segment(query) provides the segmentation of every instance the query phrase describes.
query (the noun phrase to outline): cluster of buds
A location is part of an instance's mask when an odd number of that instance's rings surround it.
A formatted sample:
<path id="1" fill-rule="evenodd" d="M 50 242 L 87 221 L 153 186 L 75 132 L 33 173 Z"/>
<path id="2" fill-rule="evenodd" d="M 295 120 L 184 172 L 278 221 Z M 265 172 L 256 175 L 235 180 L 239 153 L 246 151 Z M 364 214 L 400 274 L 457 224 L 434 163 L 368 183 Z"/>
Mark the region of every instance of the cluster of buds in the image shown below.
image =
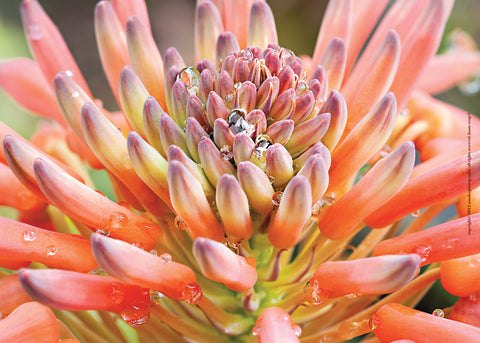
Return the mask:
<path id="1" fill-rule="evenodd" d="M 0 202 L 19 210 L 18 221 L 0 217 L 0 295 L 0 341 L 69 343 L 78 342 L 340 342 L 362 336 L 362 342 L 411 342 L 450 341 L 475 342 L 480 336 L 480 213 L 480 135 L 480 122 L 458 109 L 432 98 L 427 92 L 437 92 L 470 76 L 480 66 L 480 58 L 465 34 L 458 33 L 456 49 L 434 58 L 453 0 L 396 1 L 383 16 L 388 0 L 330 1 L 312 58 L 296 56 L 292 51 L 279 46 L 273 16 L 265 1 L 198 1 L 195 29 L 195 67 L 188 66 L 176 49 L 170 48 L 161 56 L 151 36 L 148 14 L 143 0 L 103 0 L 95 7 L 95 31 L 103 69 L 122 111 L 109 113 L 93 96 L 59 32 L 36 0 L 24 0 L 20 9 L 34 60 L 16 59 L 0 64 L 0 85 L 23 106 L 52 120 L 43 125 L 29 142 L 1 122 L 0 183 L 7 191 L 0 194 Z M 428 314 L 412 309 L 439 277 L 447 291 L 462 298 L 451 308 Z M 117 202 L 95 189 L 86 167 L 107 171 Z M 424 230 L 433 217 L 451 205 L 456 205 L 458 218 Z M 445 80 L 430 82 L 441 64 L 449 72 Z M 454 70 L 458 60 L 466 61 L 461 71 Z M 415 166 L 416 149 L 422 161 Z M 407 219 L 412 212 L 416 217 L 410 224 Z"/>

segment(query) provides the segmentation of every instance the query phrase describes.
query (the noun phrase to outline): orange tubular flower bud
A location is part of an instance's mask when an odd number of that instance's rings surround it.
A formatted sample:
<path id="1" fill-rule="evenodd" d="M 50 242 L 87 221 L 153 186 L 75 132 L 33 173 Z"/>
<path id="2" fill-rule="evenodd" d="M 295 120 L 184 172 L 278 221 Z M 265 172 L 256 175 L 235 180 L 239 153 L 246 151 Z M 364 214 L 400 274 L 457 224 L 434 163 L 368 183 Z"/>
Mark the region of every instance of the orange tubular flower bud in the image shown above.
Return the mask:
<path id="1" fill-rule="evenodd" d="M 114 9 L 122 24 L 122 27 L 125 27 L 129 18 L 132 16 L 137 16 L 145 26 L 149 33 L 151 32 L 148 11 L 144 0 L 110 0 Z"/>
<path id="2" fill-rule="evenodd" d="M 294 172 L 293 167 L 293 161 L 291 156 L 284 146 L 276 142 L 267 149 L 266 160 L 266 171 L 268 176 L 272 178 L 274 187 L 282 187 L 286 185 L 293 175 Z"/>
<path id="3" fill-rule="evenodd" d="M 247 46 L 257 46 L 263 49 L 267 48 L 268 44 L 272 43 L 277 44 L 278 42 L 274 18 L 270 8 L 264 1 L 255 1 L 251 7 Z"/>
<path id="4" fill-rule="evenodd" d="M 36 302 L 29 302 L 21 305 L 7 317 L 0 321 L 0 341 L 5 342 L 28 343 L 32 342 L 53 343 L 58 343 L 60 339 L 60 335 L 56 317 L 52 311 L 46 306 Z"/>
<path id="5" fill-rule="evenodd" d="M 244 192 L 235 177 L 227 174 L 225 174 L 218 181 L 216 189 L 216 204 L 227 236 L 229 240 L 236 242 L 249 239 L 253 233 L 253 222 L 250 216 L 248 200 Z"/>
<path id="6" fill-rule="evenodd" d="M 376 228 L 384 227 L 411 213 L 426 207 L 448 200 L 455 198 L 469 191 L 468 187 L 475 188 L 480 185 L 480 152 L 476 152 L 468 156 L 464 156 L 448 162 L 413 178 L 408 181 L 404 188 L 386 203 L 372 214 L 365 219 L 366 223 L 370 226 Z M 469 181 L 467 183 L 467 174 Z M 416 196 L 419 194 L 423 196 Z"/>
<path id="7" fill-rule="evenodd" d="M 453 320 L 474 326 L 480 328 L 480 302 L 476 299 L 472 300 L 473 297 L 463 297 L 458 300 L 454 305 L 448 319 Z"/>
<path id="8" fill-rule="evenodd" d="M 193 247 L 193 253 L 202 272 L 209 279 L 225 284 L 226 287 L 238 292 L 243 292 L 253 287 L 257 279 L 257 273 L 255 267 L 257 262 L 252 258 L 246 258 L 236 254 L 225 245 L 207 238 L 196 238 Z"/>
<path id="9" fill-rule="evenodd" d="M 326 50 L 321 59 L 319 64 L 322 65 L 327 73 L 327 77 L 330 89 L 335 90 L 339 90 L 342 84 L 345 71 L 346 64 L 347 58 L 347 50 L 345 42 L 343 39 L 336 37 L 335 36 L 329 44 Z"/>
<path id="10" fill-rule="evenodd" d="M 207 237 L 220 242 L 224 238 L 223 230 L 217 220 L 204 193 L 202 186 L 192 175 L 184 165 L 177 161 L 170 161 L 168 168 L 167 177 L 172 204 L 175 210 L 189 229 L 194 239 L 198 237 Z"/>
<path id="11" fill-rule="evenodd" d="M 274 190 L 267 175 L 258 167 L 249 161 L 238 163 L 237 172 L 238 179 L 242 188 L 245 192 L 247 196 L 249 204 L 253 209 L 259 213 L 268 213 L 274 206 L 272 200 Z"/>
<path id="12" fill-rule="evenodd" d="M 215 145 L 210 139 L 206 137 L 202 137 L 199 143 L 198 148 L 199 157 L 206 175 L 211 184 L 215 187 L 220 177 L 224 174 L 235 174 L 235 170 L 231 163 L 227 160 L 222 157 L 220 152 Z"/>
<path id="13" fill-rule="evenodd" d="M 42 116 L 52 119 L 65 126 L 65 122 L 56 102 L 54 93 L 52 91 L 50 83 L 46 79 L 41 70 L 37 62 L 26 58 L 18 58 L 0 63 L 0 85 L 14 100 L 27 109 Z M 29 93 L 29 97 L 24 95 Z"/>
<path id="14" fill-rule="evenodd" d="M 364 164 L 378 151 L 383 147 L 393 129 L 397 113 L 395 96 L 391 93 L 387 93 L 373 109 L 370 113 L 365 116 L 336 148 L 332 155 L 332 165 L 330 169 L 330 181 L 329 190 L 335 193 L 343 188 Z"/>
<path id="15" fill-rule="evenodd" d="M 262 312 L 258 318 L 252 331 L 253 335 L 259 337 L 259 343 L 279 342 L 286 343 L 299 343 L 298 335 L 299 337 L 302 331 L 299 325 L 294 324 L 288 312 L 281 308 L 277 307 L 269 307 Z"/>
<path id="16" fill-rule="evenodd" d="M 319 227 L 323 234 L 332 239 L 339 239 L 347 236 L 355 230 L 364 218 L 381 206 L 405 186 L 413 168 L 415 160 L 415 148 L 412 142 L 406 142 L 377 163 L 367 174 L 344 195 L 329 207 L 325 209 L 319 222 Z M 348 216 L 342 215 L 349 212 Z"/>
<path id="17" fill-rule="evenodd" d="M 121 71 L 119 77 L 118 88 L 122 110 L 133 129 L 139 134 L 144 135 L 143 120 L 143 110 L 144 104 L 149 95 L 149 94 L 142 82 L 131 66 L 125 66 Z"/>
<path id="18" fill-rule="evenodd" d="M 311 186 L 312 192 L 312 204 L 316 204 L 320 200 L 324 194 L 328 186 L 328 170 L 325 162 L 320 154 L 314 154 L 309 158 L 305 164 L 298 173 L 297 175 L 302 175 L 306 177 L 309 181 Z"/>
<path id="19" fill-rule="evenodd" d="M 349 133 L 355 126 L 373 107 L 384 95 L 390 87 L 396 74 L 398 65 L 400 59 L 401 45 L 399 35 L 394 31 L 390 31 L 386 36 L 383 42 L 369 60 L 361 60 L 362 64 L 358 63 L 342 89 L 342 94 L 348 104 L 348 118 L 347 122 L 346 133 Z"/>
<path id="20" fill-rule="evenodd" d="M 95 8 L 95 35 L 102 65 L 110 86 L 119 104 L 118 83 L 120 73 L 124 66 L 130 64 L 126 39 L 122 24 L 118 18 L 110 1 L 100 1 Z"/>
<path id="21" fill-rule="evenodd" d="M 315 68 L 320 61 L 322 56 L 332 40 L 337 37 L 344 40 L 345 44 L 348 46 L 350 40 L 354 3 L 356 1 L 346 0 L 330 1 L 321 24 L 321 25 L 312 59 L 312 69 Z"/>
<path id="22" fill-rule="evenodd" d="M 203 1 L 198 4 L 196 9 L 195 24 L 195 61 L 197 62 L 203 59 L 207 59 L 211 61 L 217 61 L 216 56 L 216 44 L 218 36 L 224 31 L 222 21 L 215 5 L 208 1 Z"/>
<path id="23" fill-rule="evenodd" d="M 307 178 L 301 175 L 297 175 L 291 179 L 284 191 L 277 211 L 270 223 L 268 229 L 268 237 L 270 242 L 276 247 L 284 249 L 289 248 L 298 243 L 302 230 L 304 226 L 310 218 L 312 207 L 312 193 L 310 184 Z"/>
<path id="24" fill-rule="evenodd" d="M 11 274 L 7 275 L 0 280 L 0 291 L 3 296 L 0 305 L 0 311 L 2 314 L 2 318 L 9 314 L 19 306 L 27 302 L 31 302 L 32 300 L 24 290 L 21 285 L 18 278 L 18 274 Z"/>
<path id="25" fill-rule="evenodd" d="M 154 215 L 162 215 L 169 211 L 165 204 L 153 193 L 138 176 L 135 172 L 128 156 L 127 140 L 118 130 L 115 126 L 104 117 L 92 103 L 86 103 L 82 109 L 82 128 L 86 142 L 103 164 L 134 194 L 145 208 Z M 103 144 L 106 140 L 110 144 Z"/>
<path id="26" fill-rule="evenodd" d="M 89 241 L 81 236 L 63 234 L 48 230 L 42 229 L 22 223 L 5 218 L 0 217 L 0 233 L 2 237 L 0 251 L 0 258 L 5 258 L 20 261 L 26 260 L 43 263 L 51 267 L 86 272 L 95 269 L 97 264 L 92 255 Z"/>
<path id="27" fill-rule="evenodd" d="M 58 29 L 48 16 L 40 5 L 37 0 L 24 0 L 20 7 L 22 20 L 31 51 L 39 65 L 48 83 L 51 84 L 56 74 L 61 71 L 69 73 L 76 83 L 91 96 L 89 89 L 79 69 Z"/>
<path id="28" fill-rule="evenodd" d="M 149 94 L 155 97 L 162 106 L 166 106 L 165 95 L 165 85 L 163 61 L 161 56 L 151 34 L 145 25 L 146 23 L 136 16 L 131 16 L 126 23 L 126 34 L 129 56 L 133 67 Z"/>
<path id="29" fill-rule="evenodd" d="M 161 228 L 142 217 L 113 202 L 90 188 L 79 182 L 61 170 L 48 164 L 42 159 L 36 159 L 34 165 L 35 176 L 40 188 L 47 198 L 51 202 L 63 212 L 67 215 L 91 227 L 108 232 L 113 237 L 118 238 L 133 243 L 140 243 L 148 249 L 153 248 L 162 234 Z"/>
<path id="30" fill-rule="evenodd" d="M 444 342 L 454 342 L 473 343 L 478 342 L 478 337 L 480 337 L 480 329 L 473 326 L 447 319 L 435 316 L 406 307 L 402 305 L 393 303 L 382 306 L 376 313 L 371 320 L 374 332 L 377 338 L 383 343 L 389 343 L 396 340 L 403 339 L 409 339 L 415 342 L 425 342 L 425 336 L 431 341 Z"/>
<path id="31" fill-rule="evenodd" d="M 475 229 L 469 230 L 469 227 L 476 228 L 480 223 L 480 214 L 470 216 L 448 222 L 417 232 L 385 240 L 377 244 L 373 252 L 374 256 L 390 254 L 407 253 L 416 253 L 422 256 L 423 261 L 422 265 L 428 264 L 466 256 L 480 252 L 480 231 Z"/>
<path id="32" fill-rule="evenodd" d="M 91 238 L 93 252 L 100 266 L 110 275 L 126 283 L 159 291 L 166 296 L 176 300 L 185 300 L 189 303 L 194 303 L 199 301 L 202 295 L 200 288 L 196 283 L 195 275 L 189 267 L 173 261 L 171 256 L 167 253 L 157 256 L 142 249 L 122 241 L 109 238 L 99 234 L 93 234 Z M 128 261 L 123 260 L 125 256 L 128 256 Z"/>
<path id="33" fill-rule="evenodd" d="M 408 255 L 392 255 L 345 261 L 327 262 L 320 265 L 316 270 L 314 275 L 307 285 L 306 290 L 307 301 L 314 304 L 320 303 L 327 298 L 334 298 L 351 294 L 381 294 L 390 293 L 399 290 L 410 282 L 417 274 L 419 270 L 421 262 L 421 256 L 414 254 Z"/>
<path id="34" fill-rule="evenodd" d="M 330 122 L 330 113 L 325 113 L 316 117 L 301 123 L 295 126 L 294 130 L 292 135 L 288 141 L 285 145 L 285 147 L 290 153 L 294 158 L 297 157 L 311 146 L 320 140 L 327 130 L 329 126 Z"/>
<path id="35" fill-rule="evenodd" d="M 345 100 L 341 94 L 337 90 L 332 90 L 329 95 L 319 112 L 322 113 L 330 113 L 331 117 L 329 126 L 326 133 L 324 135 L 321 140 L 322 143 L 329 148 L 330 151 L 333 151 L 340 139 L 343 134 L 346 125 L 347 119 L 347 106 Z"/>
<path id="36" fill-rule="evenodd" d="M 168 162 L 150 145 L 141 138 L 135 131 L 131 131 L 128 135 L 127 143 L 130 160 L 135 171 L 145 184 L 166 204 L 171 207 L 170 197 L 169 195 L 167 177 Z"/>
<path id="37" fill-rule="evenodd" d="M 465 297 L 472 296 L 476 298 L 480 295 L 480 283 L 478 282 L 480 278 L 480 254 L 476 254 L 455 259 L 448 260 L 441 262 L 441 281 L 444 288 L 450 293 L 459 297 Z M 464 239 L 471 239 L 470 236 Z"/>
<path id="38" fill-rule="evenodd" d="M 21 283 L 26 292 L 34 299 L 50 307 L 63 310 L 73 311 L 94 310 L 115 312 L 121 314 L 124 320 L 132 326 L 143 324 L 148 320 L 150 299 L 148 290 L 135 285 L 125 284 L 112 277 L 52 269 L 20 269 L 18 274 Z"/>

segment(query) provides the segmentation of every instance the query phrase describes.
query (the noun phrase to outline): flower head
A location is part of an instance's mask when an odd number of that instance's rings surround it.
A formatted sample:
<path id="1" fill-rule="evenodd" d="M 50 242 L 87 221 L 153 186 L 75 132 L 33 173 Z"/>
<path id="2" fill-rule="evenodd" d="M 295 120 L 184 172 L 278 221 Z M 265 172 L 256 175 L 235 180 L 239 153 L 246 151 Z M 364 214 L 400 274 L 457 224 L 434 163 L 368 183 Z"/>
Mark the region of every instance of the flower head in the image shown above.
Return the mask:
<path id="1" fill-rule="evenodd" d="M 373 334 L 382 342 L 424 342 L 426 332 L 436 338 L 461 336 L 463 341 L 474 342 L 480 334 L 477 307 L 480 242 L 477 188 L 480 184 L 480 121 L 427 95 L 468 78 L 480 65 L 478 53 L 464 47 L 435 57 L 453 0 L 396 1 L 388 8 L 386 0 L 330 1 L 312 57 L 300 56 L 279 45 L 273 14 L 265 1 L 198 1 L 195 19 L 195 65 L 189 66 L 174 47 L 161 55 L 152 37 L 146 5 L 142 0 L 100 1 L 95 8 L 95 32 L 103 69 L 121 110 L 111 113 L 94 97 L 55 25 L 35 0 L 24 0 L 20 8 L 34 60 L 22 58 L 0 63 L 0 85 L 23 106 L 49 119 L 29 142 L 1 123 L 3 146 L 0 156 L 1 203 L 18 209 L 18 221 L 0 217 L 0 267 L 5 269 L 0 280 L 0 312 L 8 317 L 0 321 L 0 340 L 59 342 L 95 341 L 150 342 L 339 342 L 362 336 L 362 342 L 374 341 Z M 450 293 L 462 297 L 453 307 L 447 320 L 440 309 L 431 315 L 411 309 L 438 278 Z M 89 168 L 106 170 L 117 201 L 97 191 L 88 174 Z M 433 217 L 450 205 L 457 205 L 458 218 L 423 230 Z M 444 79 L 433 82 L 440 64 L 447 70 Z M 457 59 L 470 61 L 456 71 Z M 421 163 L 415 163 L 415 150 L 420 151 Z M 424 211 L 409 223 L 409 214 Z"/>

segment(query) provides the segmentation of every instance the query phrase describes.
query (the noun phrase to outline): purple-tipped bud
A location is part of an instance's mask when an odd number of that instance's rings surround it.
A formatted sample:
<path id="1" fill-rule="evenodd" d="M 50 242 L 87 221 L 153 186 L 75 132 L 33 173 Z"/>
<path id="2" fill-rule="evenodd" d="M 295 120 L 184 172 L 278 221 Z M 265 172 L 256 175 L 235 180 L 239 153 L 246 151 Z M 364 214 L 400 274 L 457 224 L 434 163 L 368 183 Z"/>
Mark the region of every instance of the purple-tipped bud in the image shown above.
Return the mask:
<path id="1" fill-rule="evenodd" d="M 296 98 L 296 106 L 295 111 L 291 119 L 297 123 L 301 122 L 309 117 L 314 107 L 315 103 L 315 99 L 313 93 L 310 91 L 308 91 Z"/>
<path id="2" fill-rule="evenodd" d="M 181 148 L 183 151 L 188 153 L 188 149 L 186 144 L 186 140 L 185 133 L 172 119 L 168 114 L 162 114 L 159 123 L 159 131 L 161 144 L 164 151 L 167 151 L 171 145 L 175 145 Z"/>
<path id="3" fill-rule="evenodd" d="M 198 146 L 199 157 L 206 175 L 212 185 L 215 186 L 220 178 L 223 174 L 235 174 L 235 169 L 229 161 L 229 159 L 224 158 L 220 152 L 212 141 L 206 137 L 202 137 Z"/>
<path id="4" fill-rule="evenodd" d="M 270 8 L 265 1 L 255 1 L 253 4 L 251 9 L 248 36 L 247 46 L 254 46 L 263 49 L 267 48 L 268 44 L 278 42 L 274 18 Z"/>
<path id="5" fill-rule="evenodd" d="M 331 162 L 331 157 L 330 152 L 326 146 L 325 146 L 320 142 L 318 142 L 308 149 L 297 158 L 294 161 L 294 169 L 297 171 L 302 168 L 308 159 L 312 156 L 316 154 L 320 155 L 324 161 L 327 168 L 328 169 L 330 168 Z"/>
<path id="6" fill-rule="evenodd" d="M 235 36 L 230 32 L 222 32 L 218 37 L 216 45 L 216 58 L 220 61 L 224 59 L 229 53 L 238 51 L 240 50 L 239 45 Z"/>
<path id="7" fill-rule="evenodd" d="M 278 75 L 279 83 L 279 93 L 281 94 L 285 91 L 291 88 L 294 88 L 296 83 L 296 77 L 294 72 L 290 66 L 285 66 Z"/>
<path id="8" fill-rule="evenodd" d="M 232 72 L 234 83 L 243 82 L 247 81 L 250 71 L 249 62 L 241 58 L 240 58 L 235 61 L 234 67 Z"/>
<path id="9" fill-rule="evenodd" d="M 275 215 L 271 221 L 268 228 L 268 237 L 270 242 L 275 246 L 282 249 L 290 248 L 298 243 L 303 227 L 307 223 L 311 216 L 312 202 L 311 186 L 307 178 L 301 175 L 297 175 L 291 179 L 282 195 L 279 207 Z"/>
<path id="10" fill-rule="evenodd" d="M 166 153 L 163 149 L 160 138 L 159 127 L 158 127 L 161 116 L 164 112 L 163 110 L 154 97 L 151 96 L 146 99 L 143 109 L 143 124 L 145 135 L 149 143 L 164 157 L 166 157 Z"/>
<path id="11" fill-rule="evenodd" d="M 268 114 L 269 113 L 273 103 L 276 99 L 278 95 L 279 89 L 279 81 L 277 77 L 268 77 L 262 84 L 259 88 L 257 94 L 257 108 L 261 109 L 264 113 Z"/>
<path id="12" fill-rule="evenodd" d="M 267 173 L 273 181 L 273 187 L 282 187 L 292 178 L 293 174 L 293 161 L 291 156 L 284 146 L 280 144 L 276 143 L 272 145 L 267 149 L 266 171 Z"/>
<path id="13" fill-rule="evenodd" d="M 216 74 L 216 69 L 214 65 L 210 60 L 206 59 L 201 59 L 197 64 L 195 69 L 197 69 L 199 73 L 207 69 L 211 71 L 214 74 Z"/>
<path id="14" fill-rule="evenodd" d="M 229 124 L 223 119 L 220 118 L 215 120 L 214 125 L 213 133 L 214 141 L 217 146 L 221 150 L 225 148 L 230 149 L 232 148 L 234 139 L 234 135 L 229 128 Z"/>
<path id="15" fill-rule="evenodd" d="M 186 65 L 182 57 L 179 53 L 174 47 L 170 47 L 165 51 L 164 58 L 164 71 L 166 75 L 170 69 L 175 66 L 179 70 L 184 69 Z"/>
<path id="16" fill-rule="evenodd" d="M 202 137 L 208 137 L 208 135 L 198 121 L 193 117 L 189 117 L 187 120 L 185 131 L 187 148 L 190 154 L 195 162 L 199 163 L 200 161 L 198 154 L 198 144 Z"/>
<path id="17" fill-rule="evenodd" d="M 234 86 L 233 81 L 229 73 L 225 71 L 222 71 L 217 77 L 215 81 L 215 91 L 220 97 L 225 99 L 230 94 L 234 93 Z"/>
<path id="18" fill-rule="evenodd" d="M 282 63 L 279 57 L 279 52 L 272 49 L 267 49 L 266 53 L 264 54 L 265 62 L 266 66 L 268 67 L 272 74 L 273 75 L 278 75 L 282 67 Z"/>
<path id="19" fill-rule="evenodd" d="M 171 101 L 170 114 L 172 118 L 177 124 L 179 126 L 183 128 L 185 124 L 186 116 L 186 108 L 189 95 L 187 88 L 183 80 L 177 80 L 173 85 L 171 92 Z"/>
<path id="20" fill-rule="evenodd" d="M 214 4 L 208 1 L 198 3 L 196 10 L 195 23 L 195 61 L 198 61 L 202 59 L 208 59 L 212 61 L 216 61 L 216 46 L 217 38 L 223 30 L 223 26 L 222 21 L 217 9 Z"/>
<path id="21" fill-rule="evenodd" d="M 329 83 L 329 87 L 332 89 L 339 90 L 342 84 L 347 60 L 347 48 L 344 40 L 340 38 L 336 37 L 330 42 L 328 47 L 322 57 L 319 64 L 326 70 Z"/>
<path id="22" fill-rule="evenodd" d="M 297 157 L 311 146 L 319 141 L 323 136 L 327 130 L 330 123 L 330 113 L 325 113 L 302 123 L 298 124 L 295 128 L 293 133 L 291 137 L 285 146 L 289 151 L 293 157 Z"/>
<path id="23" fill-rule="evenodd" d="M 252 154 L 255 148 L 255 144 L 251 138 L 247 134 L 243 133 L 238 133 L 240 134 L 235 135 L 234 139 L 233 148 L 233 154 L 236 165 L 240 164 L 240 162 L 249 161 Z"/>
<path id="24" fill-rule="evenodd" d="M 320 154 L 315 154 L 310 156 L 305 164 L 302 168 L 297 175 L 302 175 L 306 177 L 309 181 L 311 186 L 312 194 L 312 204 L 316 204 L 320 200 L 324 194 L 328 186 L 329 179 L 328 174 L 328 170 L 325 162 Z"/>
<path id="25" fill-rule="evenodd" d="M 237 59 L 235 55 L 233 54 L 229 54 L 223 61 L 221 67 L 221 71 L 226 71 L 231 75 L 233 75 L 233 72 L 235 64 Z"/>
<path id="26" fill-rule="evenodd" d="M 208 96 L 207 102 L 206 103 L 206 107 L 207 119 L 212 128 L 217 117 L 226 120 L 229 112 L 222 99 L 215 91 L 211 91 Z"/>
<path id="27" fill-rule="evenodd" d="M 308 83 L 308 88 L 313 94 L 316 100 L 317 99 L 319 98 L 319 95 L 322 89 L 322 86 L 319 80 L 315 79 L 311 79 Z"/>
<path id="28" fill-rule="evenodd" d="M 202 103 L 200 99 L 194 94 L 189 96 L 186 109 L 187 120 L 188 122 L 188 118 L 194 118 L 201 126 L 206 128 L 210 128 L 206 117 L 206 113 Z"/>
<path id="29" fill-rule="evenodd" d="M 167 176 L 172 204 L 176 212 L 187 226 L 194 238 L 201 237 L 207 237 L 220 242 L 224 236 L 223 231 L 216 218 L 203 191 L 201 184 L 196 180 L 183 164 L 177 161 L 169 161 Z"/>
<path id="30" fill-rule="evenodd" d="M 249 239 L 253 233 L 253 223 L 250 217 L 250 212 L 247 197 L 234 176 L 225 174 L 218 181 L 216 189 L 216 204 L 227 236 L 229 240 L 236 242 Z"/>
<path id="31" fill-rule="evenodd" d="M 253 61 L 253 65 L 250 70 L 250 73 L 248 77 L 248 80 L 252 82 L 258 88 L 265 80 L 271 76 L 271 74 L 269 70 L 265 65 L 265 64 L 258 59 L 254 59 Z"/>
<path id="32" fill-rule="evenodd" d="M 200 77 L 198 93 L 199 98 L 201 99 L 203 103 L 206 103 L 210 92 L 213 91 L 214 87 L 215 78 L 214 75 L 216 74 L 208 69 L 204 69 L 200 74 Z"/>
<path id="33" fill-rule="evenodd" d="M 290 138 L 293 132 L 294 128 L 294 124 L 295 124 L 293 120 L 285 119 L 287 120 L 282 120 L 275 123 L 269 126 L 265 134 L 271 138 L 274 143 L 278 143 L 284 145 Z"/>
<path id="34" fill-rule="evenodd" d="M 256 88 L 254 84 L 248 81 L 244 81 L 236 91 L 235 95 L 234 108 L 240 108 L 244 110 L 248 113 L 255 109 L 256 101 Z"/>
<path id="35" fill-rule="evenodd" d="M 250 205 L 257 213 L 266 213 L 273 209 L 274 205 L 272 201 L 274 190 L 267 175 L 258 167 L 249 161 L 238 163 L 237 172 L 237 176 L 241 186 L 247 196 Z"/>
<path id="36" fill-rule="evenodd" d="M 166 76 L 166 81 L 165 94 L 167 105 L 167 109 L 169 110 L 171 109 L 171 105 L 172 89 L 173 85 L 177 79 L 178 74 L 179 74 L 181 69 L 177 66 L 173 66 L 167 71 Z"/>
<path id="37" fill-rule="evenodd" d="M 327 73 L 323 67 L 321 66 L 323 65 L 318 65 L 314 70 L 311 76 L 311 80 L 316 79 L 319 81 L 322 86 L 321 90 L 316 100 L 320 100 L 325 101 L 326 98 L 328 93 L 328 80 Z"/>
<path id="38" fill-rule="evenodd" d="M 288 118 L 294 113 L 296 105 L 295 98 L 295 91 L 292 87 L 279 95 L 273 105 L 269 113 L 270 117 L 276 120 L 281 120 L 285 118 Z"/>
<path id="39" fill-rule="evenodd" d="M 322 138 L 322 142 L 328 147 L 330 151 L 334 151 L 333 150 L 339 141 L 344 131 L 347 121 L 347 106 L 345 100 L 341 94 L 337 90 L 332 90 L 323 106 L 322 106 L 319 113 L 331 113 L 331 118 L 330 125 L 326 133 Z"/>

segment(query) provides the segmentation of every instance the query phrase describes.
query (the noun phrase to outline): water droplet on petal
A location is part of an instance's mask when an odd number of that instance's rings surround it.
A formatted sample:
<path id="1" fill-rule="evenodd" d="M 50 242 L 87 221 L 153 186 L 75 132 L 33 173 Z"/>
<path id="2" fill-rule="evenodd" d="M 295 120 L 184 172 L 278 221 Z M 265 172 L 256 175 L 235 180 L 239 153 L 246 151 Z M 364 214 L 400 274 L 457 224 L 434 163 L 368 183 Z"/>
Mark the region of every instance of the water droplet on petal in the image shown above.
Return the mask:
<path id="1" fill-rule="evenodd" d="M 124 299 L 124 285 L 120 283 L 115 282 L 111 284 L 111 295 L 112 299 L 115 304 L 120 304 Z"/>
<path id="2" fill-rule="evenodd" d="M 46 248 L 47 252 L 47 255 L 50 256 L 54 256 L 57 252 L 57 248 L 55 246 L 51 245 Z"/>
<path id="3" fill-rule="evenodd" d="M 188 93 L 191 95 L 197 95 L 199 86 L 199 83 L 200 79 L 198 70 L 192 67 L 187 67 L 183 69 L 182 69 L 178 75 L 176 80 L 182 80 L 187 88 Z"/>
<path id="4" fill-rule="evenodd" d="M 154 249 L 153 249 L 149 251 L 150 253 L 150 254 L 158 256 L 158 251 Z"/>
<path id="5" fill-rule="evenodd" d="M 416 217 L 420 216 L 421 212 L 422 214 L 421 210 L 418 210 L 413 212 L 412 211 L 411 215 L 416 218 Z"/>
<path id="6" fill-rule="evenodd" d="M 293 324 L 292 327 L 292 329 L 297 337 L 299 337 L 301 335 L 302 331 L 301 327 L 299 325 L 295 324 Z"/>
<path id="7" fill-rule="evenodd" d="M 181 230 L 186 230 L 188 228 L 184 221 L 178 216 L 176 216 L 174 222 L 176 227 Z"/>
<path id="8" fill-rule="evenodd" d="M 27 36 L 32 40 L 40 40 L 42 37 L 43 36 L 40 25 L 36 24 L 37 23 L 32 23 L 27 26 L 26 31 Z"/>
<path id="9" fill-rule="evenodd" d="M 368 323 L 369 325 L 370 330 L 373 331 L 376 329 L 379 323 L 379 320 L 375 315 L 370 318 Z"/>
<path id="10" fill-rule="evenodd" d="M 79 96 L 81 94 L 79 92 L 75 90 L 71 95 L 74 99 L 75 98 Z"/>
<path id="11" fill-rule="evenodd" d="M 150 298 L 153 302 L 158 303 L 164 296 L 164 294 L 158 291 L 154 290 L 150 290 Z"/>
<path id="12" fill-rule="evenodd" d="M 106 276 L 107 274 L 103 269 L 99 268 L 95 269 L 89 272 L 89 274 L 98 275 L 102 275 Z"/>
<path id="13" fill-rule="evenodd" d="M 274 193 L 272 197 L 272 202 L 274 205 L 275 206 L 280 206 L 281 198 L 284 192 L 278 191 Z"/>
<path id="14" fill-rule="evenodd" d="M 454 248 L 457 244 L 458 240 L 459 239 L 451 238 L 445 241 L 443 245 L 443 248 L 450 249 Z"/>
<path id="15" fill-rule="evenodd" d="M 136 247 L 144 250 L 145 249 L 142 243 L 140 242 L 135 242 L 131 244 Z"/>
<path id="16" fill-rule="evenodd" d="M 252 330 L 252 334 L 255 336 L 259 336 L 260 332 L 261 332 L 261 328 L 259 326 L 255 326 Z"/>
<path id="17" fill-rule="evenodd" d="M 361 296 L 363 294 L 359 293 L 352 293 L 344 296 L 347 297 L 345 298 L 352 300 L 357 298 Z"/>
<path id="18" fill-rule="evenodd" d="M 118 212 L 116 212 L 111 215 L 109 219 L 110 220 L 109 227 L 113 229 L 122 229 L 126 227 L 128 223 L 128 218 L 125 214 Z"/>
<path id="19" fill-rule="evenodd" d="M 160 258 L 161 258 L 163 262 L 168 263 L 172 261 L 172 256 L 170 254 L 166 253 L 162 254 L 161 253 Z"/>
<path id="20" fill-rule="evenodd" d="M 240 59 L 248 63 L 251 63 L 253 60 L 254 56 L 251 50 L 249 49 L 244 49 L 240 51 L 239 58 Z"/>
<path id="21" fill-rule="evenodd" d="M 323 303 L 329 296 L 330 292 L 326 290 L 320 288 L 316 280 L 312 282 L 308 281 L 305 286 L 304 288 L 304 292 L 306 301 L 314 305 L 318 305 Z"/>
<path id="22" fill-rule="evenodd" d="M 132 327 L 139 326 L 147 322 L 150 316 L 149 304 L 144 303 L 141 303 L 130 306 L 121 312 L 120 314 L 123 320 Z"/>
<path id="23" fill-rule="evenodd" d="M 182 292 L 182 296 L 188 304 L 195 304 L 199 303 L 203 295 L 203 294 L 199 285 L 195 283 L 190 283 L 185 285 L 183 290 Z"/>
<path id="24" fill-rule="evenodd" d="M 432 313 L 433 316 L 438 317 L 444 318 L 444 311 L 441 309 L 435 309 Z"/>
<path id="25" fill-rule="evenodd" d="M 106 230 L 97 230 L 96 233 L 106 236 L 110 236 L 110 232 Z"/>
<path id="26" fill-rule="evenodd" d="M 427 246 L 420 246 L 415 249 L 415 253 L 419 255 L 421 258 L 422 262 L 425 262 L 430 255 L 432 250 L 431 247 Z"/>
<path id="27" fill-rule="evenodd" d="M 23 233 L 23 237 L 24 241 L 30 242 L 35 241 L 37 237 L 35 231 L 31 230 L 25 230 Z"/>
<path id="28" fill-rule="evenodd" d="M 66 70 L 65 72 L 67 76 L 72 77 L 73 76 L 73 72 L 69 70 Z"/>

